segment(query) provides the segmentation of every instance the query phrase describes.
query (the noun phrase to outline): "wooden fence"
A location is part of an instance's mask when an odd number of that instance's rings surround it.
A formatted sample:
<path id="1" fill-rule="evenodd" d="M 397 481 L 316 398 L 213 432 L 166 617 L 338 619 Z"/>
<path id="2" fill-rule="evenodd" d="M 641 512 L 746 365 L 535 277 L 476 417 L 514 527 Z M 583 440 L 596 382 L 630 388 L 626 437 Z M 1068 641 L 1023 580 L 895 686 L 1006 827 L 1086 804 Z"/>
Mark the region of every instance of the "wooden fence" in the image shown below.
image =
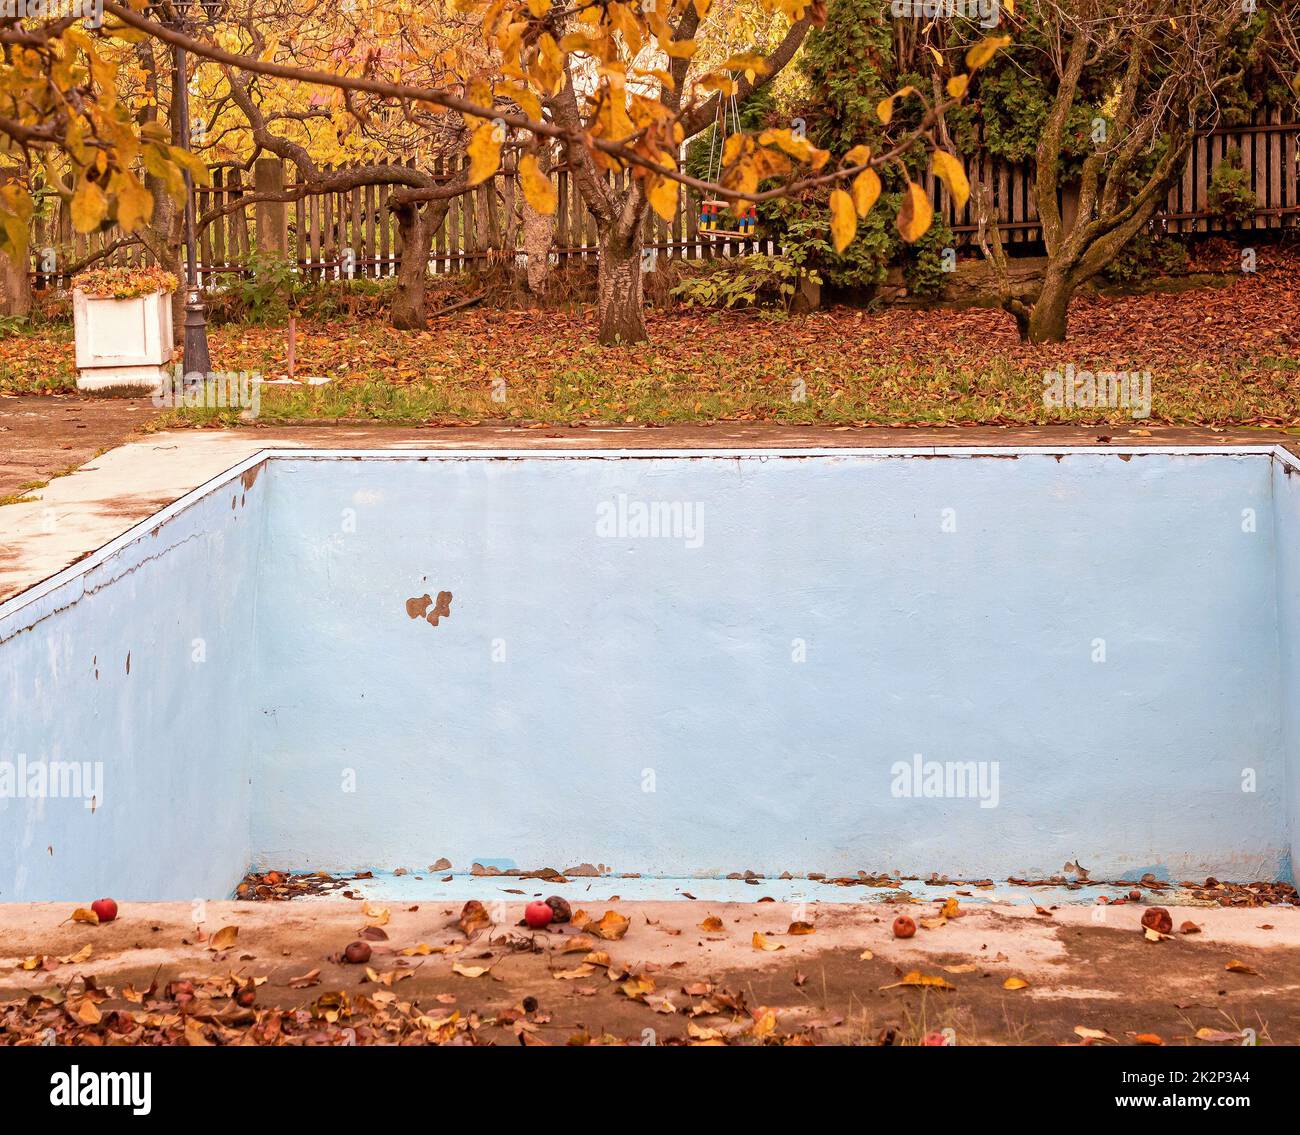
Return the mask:
<path id="1" fill-rule="evenodd" d="M 198 260 L 203 284 L 219 284 L 233 273 L 247 273 L 256 248 L 288 256 L 312 279 L 352 276 L 375 278 L 395 274 L 401 251 L 396 225 L 385 205 L 387 187 L 367 186 L 347 191 L 312 195 L 287 203 L 242 206 L 204 226 L 199 237 Z M 1167 231 L 1180 234 L 1295 227 L 1300 219 L 1300 178 L 1297 167 L 1300 123 L 1282 121 L 1280 110 L 1258 112 L 1251 124 L 1220 128 L 1197 135 L 1181 178 L 1171 189 L 1161 217 Z M 453 201 L 433 241 L 429 268 L 436 273 L 458 272 L 491 260 L 520 254 L 520 194 L 513 173 L 507 171 Z M 148 255 L 137 245 L 119 246 L 121 233 L 74 234 L 67 208 L 57 200 L 49 210 L 38 210 L 32 233 L 32 267 L 37 286 L 66 285 L 68 268 L 107 248 L 113 263 L 149 263 Z M 1000 231 L 1013 254 L 1041 238 L 1030 165 L 983 157 L 972 172 L 991 182 Z M 724 240 L 700 234 L 698 198 L 685 192 L 672 222 L 648 214 L 643 235 L 645 246 L 665 255 L 693 258 L 771 248 L 771 242 Z M 565 169 L 552 174 L 559 200 L 551 255 L 556 262 L 597 260 L 596 225 Z M 196 212 L 201 217 L 269 186 L 298 188 L 278 159 L 259 159 L 252 171 L 214 167 L 211 186 L 196 191 Z M 1215 215 L 1207 200 L 1213 171 L 1233 146 L 1239 151 L 1257 200 L 1253 217 L 1232 227 Z M 956 211 L 945 190 L 927 173 L 926 185 L 938 212 L 953 229 L 959 246 L 971 243 L 977 230 L 972 203 Z M 449 178 L 465 163 L 458 159 L 438 159 L 430 172 Z M 1074 192 L 1068 187 L 1060 194 L 1064 221 L 1072 221 Z"/>

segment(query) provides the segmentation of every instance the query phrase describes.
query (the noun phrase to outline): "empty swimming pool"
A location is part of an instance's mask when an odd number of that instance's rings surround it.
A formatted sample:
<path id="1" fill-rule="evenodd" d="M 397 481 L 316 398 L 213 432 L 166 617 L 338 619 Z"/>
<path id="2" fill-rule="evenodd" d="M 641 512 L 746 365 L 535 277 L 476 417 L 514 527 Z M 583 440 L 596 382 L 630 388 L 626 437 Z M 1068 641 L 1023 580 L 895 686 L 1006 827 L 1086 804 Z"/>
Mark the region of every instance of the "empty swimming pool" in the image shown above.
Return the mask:
<path id="1" fill-rule="evenodd" d="M 225 897 L 250 866 L 345 871 L 450 862 L 453 869 L 591 865 L 668 880 L 732 873 L 899 871 L 978 879 L 1051 875 L 1078 861 L 1098 877 L 1290 878 L 1300 789 L 1300 465 L 1280 447 L 1236 449 L 433 452 L 278 451 L 260 454 L 190 494 L 76 566 L 0 606 L 0 901 Z"/>

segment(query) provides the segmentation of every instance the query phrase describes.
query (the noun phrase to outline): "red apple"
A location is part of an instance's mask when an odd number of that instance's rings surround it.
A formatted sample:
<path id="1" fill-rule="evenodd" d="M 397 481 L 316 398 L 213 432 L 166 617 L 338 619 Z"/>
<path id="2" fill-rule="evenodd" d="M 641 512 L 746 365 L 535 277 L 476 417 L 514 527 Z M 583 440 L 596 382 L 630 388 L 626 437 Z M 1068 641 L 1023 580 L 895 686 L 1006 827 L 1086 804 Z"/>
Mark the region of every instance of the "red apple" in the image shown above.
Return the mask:
<path id="1" fill-rule="evenodd" d="M 101 923 L 111 922 L 117 917 L 118 909 L 117 903 L 112 898 L 102 898 L 91 903 L 91 908 Z"/>
<path id="2" fill-rule="evenodd" d="M 546 901 L 533 901 L 526 906 L 524 917 L 527 924 L 530 928 L 536 930 L 544 928 L 551 922 L 554 914 L 552 907 Z"/>
<path id="3" fill-rule="evenodd" d="M 916 924 L 909 916 L 901 915 L 894 920 L 892 928 L 894 936 L 901 939 L 908 939 L 913 937 L 916 932 Z"/>

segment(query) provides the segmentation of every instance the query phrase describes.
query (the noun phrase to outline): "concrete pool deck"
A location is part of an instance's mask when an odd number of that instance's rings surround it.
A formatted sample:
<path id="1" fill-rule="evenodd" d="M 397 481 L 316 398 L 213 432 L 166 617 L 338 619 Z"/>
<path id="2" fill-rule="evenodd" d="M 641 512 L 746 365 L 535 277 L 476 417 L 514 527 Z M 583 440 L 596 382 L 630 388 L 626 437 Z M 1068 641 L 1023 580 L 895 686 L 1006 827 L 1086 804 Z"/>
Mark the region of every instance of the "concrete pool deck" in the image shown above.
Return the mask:
<path id="1" fill-rule="evenodd" d="M 461 903 L 437 900 L 391 906 L 360 902 L 239 902 L 123 904 L 116 922 L 95 927 L 71 922 L 71 904 L 0 904 L 0 1041 L 216 1044 L 526 1043 L 1152 1044 L 1206 1046 L 1300 1043 L 1300 908 L 1170 908 L 1175 934 L 1152 942 L 1140 927 L 1146 903 L 1113 907 L 1004 905 L 959 908 L 959 915 L 900 941 L 891 930 L 896 915 L 934 919 L 938 903 L 812 904 L 800 911 L 785 903 L 601 902 L 586 908 L 595 920 L 611 909 L 630 921 L 622 938 L 607 941 L 569 924 L 534 933 L 519 926 L 524 898 L 494 909 L 499 922 L 467 935 L 458 925 Z M 341 964 L 339 953 L 364 936 L 372 949 L 369 966 Z M 944 980 L 950 988 L 903 983 L 911 973 Z M 218 930 L 239 928 L 228 949 L 212 949 Z M 256 995 L 251 1006 L 232 999 L 241 986 Z M 798 914 L 813 932 L 789 933 Z"/>
<path id="2" fill-rule="evenodd" d="M 29 493 L 31 499 L 0 507 L 0 601 L 8 599 L 86 557 L 142 520 L 255 453 L 267 449 L 414 450 L 744 449 L 985 447 L 996 446 L 1113 448 L 1117 446 L 1184 447 L 1282 444 L 1300 458 L 1300 437 L 1293 431 L 1146 426 L 911 428 L 793 427 L 722 423 L 654 428 L 637 426 L 537 427 L 494 426 L 410 428 L 338 425 L 229 430 L 174 430 L 145 435 L 95 457 L 75 471 Z M 23 466 L 38 470 L 56 468 L 48 449 L 72 444 L 56 436 L 24 446 L 25 418 L 13 410 L 4 439 L 5 452 L 26 452 Z M 60 406 L 68 429 L 76 428 L 75 410 Z"/>

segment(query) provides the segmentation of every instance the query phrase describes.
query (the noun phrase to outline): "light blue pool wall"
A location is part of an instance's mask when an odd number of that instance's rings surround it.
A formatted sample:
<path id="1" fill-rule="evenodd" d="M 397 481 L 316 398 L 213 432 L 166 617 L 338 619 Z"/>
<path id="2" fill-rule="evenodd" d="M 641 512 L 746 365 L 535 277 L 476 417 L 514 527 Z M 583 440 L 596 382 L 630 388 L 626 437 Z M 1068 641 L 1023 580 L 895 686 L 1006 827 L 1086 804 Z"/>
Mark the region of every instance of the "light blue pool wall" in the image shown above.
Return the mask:
<path id="1" fill-rule="evenodd" d="M 647 874 L 888 870 L 1002 877 L 1056 874 L 1068 859 L 1103 875 L 1271 877 L 1287 869 L 1291 839 L 1283 735 L 1270 460 L 1260 456 L 1038 455 L 1011 457 L 874 457 L 369 461 L 279 460 L 272 478 L 258 604 L 257 686 L 266 702 L 256 730 L 252 838 L 259 863 L 318 869 L 421 867 L 437 859 L 563 868 L 584 861 Z M 906 799 L 891 795 L 892 766 L 920 752 L 926 760 L 999 762 L 1001 802 L 986 810 L 970 799 Z M 599 537 L 597 508 L 620 497 L 701 504 L 704 541 Z M 452 591 L 452 616 L 434 627 L 406 615 L 407 597 Z M 1244 769 L 1255 769 L 1255 791 L 1243 791 Z"/>
<path id="2" fill-rule="evenodd" d="M 1292 869 L 1300 862 L 1300 463 L 1288 465 L 1276 461 L 1273 467 L 1275 534 L 1277 542 L 1278 631 L 1280 658 L 1281 697 L 1287 774 L 1288 814 L 1290 821 L 1290 865 Z"/>
<path id="3" fill-rule="evenodd" d="M 1267 454 L 946 456 L 389 458 L 277 457 L 197 500 L 35 600 L 0 607 L 0 761 L 24 753 L 105 762 L 105 801 L 92 813 L 76 801 L 0 800 L 0 901 L 222 897 L 251 863 L 297 869 L 420 868 L 444 855 L 463 871 L 474 861 L 563 868 L 585 861 L 647 874 L 885 870 L 997 877 L 1055 874 L 1070 859 L 1103 876 L 1270 878 L 1290 873 L 1300 812 L 1300 496 L 1300 481 Z M 999 762 L 999 803 L 894 796 L 892 767 L 918 753 L 926 760 Z M 598 535 L 598 509 L 621 498 L 702 506 L 702 541 Z M 435 627 L 407 615 L 407 598 L 452 591 L 452 613 Z"/>
<path id="4" fill-rule="evenodd" d="M 249 823 L 249 755 L 259 699 L 252 685 L 253 619 L 264 480 L 245 486 L 238 478 L 89 568 L 0 620 L 0 760 L 102 762 L 103 795 L 90 810 L 80 798 L 0 798 L 0 901 L 187 898 L 225 896 L 252 858 Z"/>

